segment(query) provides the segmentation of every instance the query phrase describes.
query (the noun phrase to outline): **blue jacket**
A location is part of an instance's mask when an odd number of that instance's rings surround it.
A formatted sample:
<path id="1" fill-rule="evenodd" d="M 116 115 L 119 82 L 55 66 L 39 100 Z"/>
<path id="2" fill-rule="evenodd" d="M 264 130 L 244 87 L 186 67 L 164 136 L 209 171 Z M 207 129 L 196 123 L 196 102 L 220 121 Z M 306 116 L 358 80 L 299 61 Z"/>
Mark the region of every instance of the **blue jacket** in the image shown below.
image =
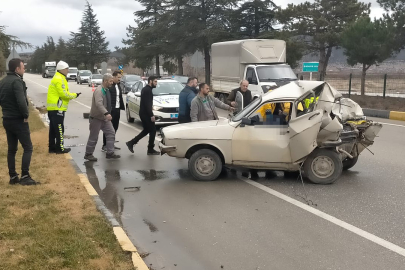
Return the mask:
<path id="1" fill-rule="evenodd" d="M 197 94 L 197 89 L 193 87 L 186 85 L 186 87 L 180 92 L 179 97 L 179 123 L 186 123 L 191 122 L 190 112 L 191 104 L 192 101 Z"/>

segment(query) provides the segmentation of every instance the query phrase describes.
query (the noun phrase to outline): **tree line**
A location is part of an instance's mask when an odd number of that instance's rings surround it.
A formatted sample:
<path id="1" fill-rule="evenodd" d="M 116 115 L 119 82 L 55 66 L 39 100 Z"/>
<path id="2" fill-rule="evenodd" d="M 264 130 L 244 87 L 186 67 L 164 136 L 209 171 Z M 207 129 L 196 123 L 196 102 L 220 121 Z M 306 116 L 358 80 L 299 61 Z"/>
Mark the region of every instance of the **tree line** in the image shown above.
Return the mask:
<path id="1" fill-rule="evenodd" d="M 128 26 L 126 36 L 122 41 L 124 46 L 116 49 L 125 54 L 124 64 L 133 63 L 137 67 L 145 70 L 155 66 L 158 76 L 161 66 L 172 73 L 183 74 L 183 58 L 198 51 L 203 53 L 205 61 L 205 81 L 210 84 L 210 75 L 211 65 L 210 48 L 213 43 L 223 41 L 254 38 L 281 39 L 287 41 L 287 61 L 294 69 L 305 54 L 312 54 L 319 56 L 319 81 L 324 79 L 333 48 L 342 47 L 350 65 L 360 64 L 363 66 L 362 93 L 364 93 L 364 82 L 367 70 L 372 66 L 385 60 L 401 50 L 405 43 L 405 0 L 377 0 L 387 13 L 380 19 L 370 18 L 370 5 L 357 0 L 318 0 L 296 4 L 289 4 L 284 10 L 270 0 L 255 0 L 249 1 L 227 0 L 139 0 L 142 9 L 134 13 L 134 26 Z M 93 65 L 107 59 L 109 52 L 104 32 L 100 28 L 91 5 L 87 2 L 80 28 L 76 32 L 72 32 L 69 40 L 58 39 L 57 44 L 50 36 L 42 46 L 37 48 L 28 67 L 38 71 L 45 61 L 63 59 L 72 65 L 92 69 Z"/>

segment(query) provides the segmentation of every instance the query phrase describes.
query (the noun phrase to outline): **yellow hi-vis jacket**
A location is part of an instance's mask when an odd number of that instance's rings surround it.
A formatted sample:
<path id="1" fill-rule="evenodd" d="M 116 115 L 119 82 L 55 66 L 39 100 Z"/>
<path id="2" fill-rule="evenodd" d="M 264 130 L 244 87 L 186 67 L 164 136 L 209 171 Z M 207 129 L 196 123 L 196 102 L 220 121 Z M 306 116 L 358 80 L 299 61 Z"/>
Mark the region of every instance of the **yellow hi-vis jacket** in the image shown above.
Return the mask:
<path id="1" fill-rule="evenodd" d="M 275 103 L 268 103 L 264 105 L 256 112 L 259 113 L 260 113 L 264 121 L 266 120 L 266 111 L 270 110 L 273 115 L 276 105 Z M 285 115 L 287 120 L 289 115 L 291 103 L 289 102 L 285 102 L 287 103 L 281 103 L 282 110 Z M 300 110 L 302 111 L 303 109 L 301 104 L 298 105 L 298 110 Z"/>
<path id="2" fill-rule="evenodd" d="M 77 93 L 70 93 L 69 90 L 68 83 L 65 76 L 57 71 L 52 79 L 48 89 L 47 100 L 47 111 L 67 111 L 69 101 L 77 97 Z"/>

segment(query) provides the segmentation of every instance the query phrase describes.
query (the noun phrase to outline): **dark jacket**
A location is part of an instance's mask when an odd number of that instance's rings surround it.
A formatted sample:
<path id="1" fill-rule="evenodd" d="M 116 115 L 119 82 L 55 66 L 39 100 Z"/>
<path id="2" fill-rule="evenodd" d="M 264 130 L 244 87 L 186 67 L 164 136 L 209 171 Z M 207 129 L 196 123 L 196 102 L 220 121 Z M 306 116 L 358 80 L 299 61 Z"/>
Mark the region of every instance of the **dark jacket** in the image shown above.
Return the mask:
<path id="1" fill-rule="evenodd" d="M 231 105 L 231 102 L 235 101 L 236 95 L 236 94 L 238 91 L 241 92 L 241 93 L 243 97 L 243 104 L 245 108 L 252 100 L 251 90 L 246 90 L 246 92 L 242 92 L 240 87 L 233 90 L 232 90 L 227 99 L 226 102 L 229 105 Z"/>
<path id="2" fill-rule="evenodd" d="M 141 98 L 140 105 L 139 116 L 142 118 L 150 118 L 153 116 L 154 116 L 152 108 L 153 106 L 153 89 L 151 86 L 147 85 L 141 90 Z"/>
<path id="3" fill-rule="evenodd" d="M 28 119 L 29 115 L 27 92 L 27 87 L 21 76 L 14 73 L 7 73 L 7 75 L 4 79 L 0 81 L 0 105 L 2 108 L 3 118 L 16 119 Z"/>
<path id="4" fill-rule="evenodd" d="M 186 87 L 180 92 L 179 97 L 179 115 L 178 117 L 179 123 L 186 123 L 191 122 L 190 112 L 191 104 L 192 101 L 197 94 L 197 89 L 193 87 L 186 85 Z"/>
<path id="5" fill-rule="evenodd" d="M 122 95 L 122 91 L 120 85 L 121 84 L 117 84 L 113 83 L 113 84 L 109 89 L 111 97 L 111 102 L 112 108 L 116 108 L 116 97 L 117 99 L 116 90 L 116 85 L 118 86 L 119 90 L 120 108 L 120 110 L 125 110 L 125 108 Z"/>

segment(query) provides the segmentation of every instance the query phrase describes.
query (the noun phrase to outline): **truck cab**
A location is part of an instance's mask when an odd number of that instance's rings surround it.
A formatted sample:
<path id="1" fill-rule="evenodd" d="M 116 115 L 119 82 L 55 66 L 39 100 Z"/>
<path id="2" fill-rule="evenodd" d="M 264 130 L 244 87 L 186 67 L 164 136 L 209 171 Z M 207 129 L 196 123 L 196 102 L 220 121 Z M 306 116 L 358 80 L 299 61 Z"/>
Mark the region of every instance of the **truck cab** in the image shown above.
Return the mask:
<path id="1" fill-rule="evenodd" d="M 258 97 L 290 82 L 298 80 L 292 69 L 286 62 L 286 42 L 282 40 L 262 39 L 248 39 L 246 40 L 240 40 L 214 43 L 211 48 L 212 50 L 212 88 L 215 93 L 215 96 L 224 101 L 232 90 L 238 88 L 241 81 L 246 79 L 249 83 L 249 89 L 252 93 L 253 98 Z"/>
<path id="2" fill-rule="evenodd" d="M 275 64 L 273 65 L 250 65 L 246 66 L 246 68 L 243 79 L 247 80 L 249 83 L 249 87 L 248 89 L 252 92 L 252 96 L 255 97 L 261 96 L 266 93 L 284 85 L 288 84 L 289 82 L 298 80 L 296 76 L 289 65 L 285 64 Z"/>

